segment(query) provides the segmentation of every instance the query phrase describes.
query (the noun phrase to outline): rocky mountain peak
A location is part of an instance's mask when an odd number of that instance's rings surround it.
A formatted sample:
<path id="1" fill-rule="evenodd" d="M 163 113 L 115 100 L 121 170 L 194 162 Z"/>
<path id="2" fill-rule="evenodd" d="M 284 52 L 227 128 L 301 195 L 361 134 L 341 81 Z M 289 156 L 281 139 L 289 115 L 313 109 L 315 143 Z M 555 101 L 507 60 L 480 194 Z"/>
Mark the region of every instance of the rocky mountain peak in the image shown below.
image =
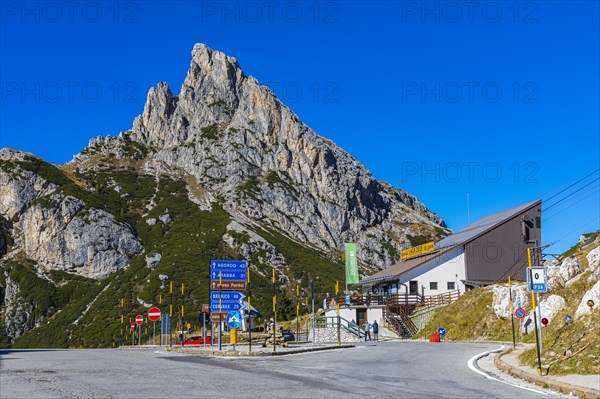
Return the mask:
<path id="1" fill-rule="evenodd" d="M 125 137 L 151 149 L 152 154 L 145 160 L 145 169 L 151 173 L 172 173 L 176 169 L 180 175 L 193 176 L 198 184 L 210 194 L 210 198 L 224 198 L 223 206 L 239 221 L 247 219 L 271 226 L 285 232 L 293 239 L 328 252 L 340 251 L 346 241 L 357 241 L 366 249 L 360 256 L 371 265 L 381 267 L 393 262 L 402 247 L 411 246 L 406 234 L 433 238 L 443 230 L 434 230 L 445 226 L 442 220 L 431 212 L 412 195 L 377 181 L 365 167 L 331 141 L 318 135 L 304 123 L 265 86 L 260 85 L 257 80 L 244 74 L 236 59 L 197 43 L 192 52 L 192 60 L 179 94 L 175 96 L 164 81 L 149 90 L 143 113 L 135 119 L 132 130 Z M 104 148 L 113 148 L 115 141 L 124 140 L 123 135 L 103 143 Z"/>

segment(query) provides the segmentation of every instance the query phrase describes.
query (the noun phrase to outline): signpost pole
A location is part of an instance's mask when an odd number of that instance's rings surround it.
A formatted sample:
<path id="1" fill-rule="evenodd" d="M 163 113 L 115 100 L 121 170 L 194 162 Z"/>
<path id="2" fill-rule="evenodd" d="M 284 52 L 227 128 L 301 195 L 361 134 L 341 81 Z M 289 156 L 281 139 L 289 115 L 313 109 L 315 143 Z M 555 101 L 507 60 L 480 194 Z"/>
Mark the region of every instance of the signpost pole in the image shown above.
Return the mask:
<path id="1" fill-rule="evenodd" d="M 541 324 L 540 324 L 539 329 L 539 346 L 540 358 L 543 350 L 543 341 L 542 328 Z M 540 320 L 540 323 L 541 323 L 542 317 L 541 308 L 540 304 L 539 293 L 536 293 L 537 300 L 538 312 Z"/>
<path id="2" fill-rule="evenodd" d="M 273 350 L 275 353 L 276 349 L 276 304 L 275 283 L 275 270 L 273 267 L 272 272 L 272 277 L 273 297 Z"/>
<path id="3" fill-rule="evenodd" d="M 155 328 L 156 323 L 157 322 L 153 321 L 153 345 L 156 345 L 155 336 L 156 329 Z"/>
<path id="4" fill-rule="evenodd" d="M 249 337 L 249 351 L 251 354 L 252 350 L 252 339 L 251 334 L 253 326 L 252 319 L 251 310 L 252 312 L 251 301 L 250 279 L 250 270 L 248 267 L 247 272 L 247 278 L 248 300 L 248 319 L 249 327 L 248 325 Z"/>
<path id="5" fill-rule="evenodd" d="M 296 300 L 297 304 L 296 311 L 296 341 L 299 341 L 299 309 L 300 305 L 299 300 L 299 285 L 297 285 L 296 290 Z"/>
<path id="6" fill-rule="evenodd" d="M 162 306 L 162 294 L 159 294 L 159 298 L 160 312 L 159 336 L 159 346 L 162 347 L 163 329 L 162 325 L 163 321 Z"/>
<path id="7" fill-rule="evenodd" d="M 536 298 L 535 293 L 533 289 L 533 276 L 532 271 L 531 252 L 531 248 L 528 247 L 527 250 L 529 270 L 530 277 L 532 304 L 532 309 L 534 317 L 534 322 L 536 341 L 536 348 L 538 363 L 538 375 L 541 375 L 541 357 L 539 340 L 538 331 L 537 317 L 536 310 L 536 301 L 535 303 Z"/>
<path id="8" fill-rule="evenodd" d="M 183 343 L 185 340 L 185 326 L 184 305 L 184 284 L 182 281 L 181 290 L 181 338 L 181 344 L 183 348 Z"/>
<path id="9" fill-rule="evenodd" d="M 123 315 L 124 300 L 122 297 L 120 301 L 121 315 L 121 330 L 120 345 L 124 345 L 124 339 L 123 341 L 124 335 L 123 337 L 124 331 L 123 325 L 124 323 L 124 313 Z"/>
<path id="10" fill-rule="evenodd" d="M 210 270 L 209 273 L 209 277 L 208 281 L 209 287 L 208 286 L 209 299 L 209 303 L 208 314 L 210 318 L 211 330 L 211 344 L 210 342 L 211 347 L 212 347 L 214 336 L 214 324 L 212 321 L 212 311 L 210 308 L 212 301 L 211 294 L 212 288 L 213 290 L 212 279 L 212 270 Z M 205 330 L 206 328 L 206 321 L 205 323 Z M 206 341 L 205 344 L 206 346 Z"/>
<path id="11" fill-rule="evenodd" d="M 312 311 L 312 334 L 313 338 L 312 341 L 313 347 L 315 344 L 315 307 L 314 288 L 314 278 L 312 281 L 311 287 L 311 291 Z"/>
<path id="12" fill-rule="evenodd" d="M 221 351 L 222 347 L 222 295 L 222 272 L 219 272 L 219 324 L 219 334 L 218 339 L 219 351 Z"/>
<path id="13" fill-rule="evenodd" d="M 509 296 L 510 306 L 509 304 L 511 318 L 512 332 L 513 344 L 513 348 L 516 348 L 515 330 L 514 325 L 513 303 L 512 295 L 511 278 L 512 277 L 508 276 L 508 280 Z"/>
<path id="14" fill-rule="evenodd" d="M 172 281 L 170 281 L 170 295 L 169 314 L 169 331 L 168 329 L 169 335 L 169 347 L 173 346 L 172 345 L 172 299 Z"/>
<path id="15" fill-rule="evenodd" d="M 341 345 L 341 328 L 340 307 L 339 300 L 337 300 L 336 303 L 337 326 L 337 332 L 338 346 Z M 335 289 L 336 295 L 337 298 L 339 291 L 339 281 L 336 281 Z"/>
<path id="16" fill-rule="evenodd" d="M 536 242 L 536 246 L 535 255 L 537 259 L 537 260 L 536 264 L 541 265 L 542 263 L 541 250 L 538 246 L 537 239 Z M 539 327 L 539 332 L 540 358 L 543 351 L 543 330 L 541 324 Z M 538 308 L 538 312 L 540 320 L 541 321 L 543 317 L 541 312 L 541 308 L 539 296 L 539 292 L 536 292 Z"/>

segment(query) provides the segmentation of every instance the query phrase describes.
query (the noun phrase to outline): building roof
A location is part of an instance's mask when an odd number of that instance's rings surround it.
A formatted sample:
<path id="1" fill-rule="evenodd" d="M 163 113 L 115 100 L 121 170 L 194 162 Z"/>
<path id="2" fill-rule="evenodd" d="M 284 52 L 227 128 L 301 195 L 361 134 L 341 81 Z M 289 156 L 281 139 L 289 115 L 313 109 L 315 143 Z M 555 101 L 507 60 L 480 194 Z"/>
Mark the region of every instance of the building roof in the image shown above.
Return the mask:
<path id="1" fill-rule="evenodd" d="M 400 261 L 395 264 L 360 281 L 359 284 L 366 284 L 383 282 L 421 265 L 426 262 L 444 253 L 457 245 L 464 245 L 518 215 L 528 209 L 541 203 L 541 198 L 512 208 L 489 215 L 476 221 L 465 228 L 443 239 L 434 245 L 435 251 L 421 256 Z"/>
<path id="2" fill-rule="evenodd" d="M 443 239 L 435 244 L 435 249 L 439 249 L 457 245 L 464 245 L 480 236 L 486 232 L 496 227 L 517 215 L 530 208 L 541 203 L 541 200 L 536 200 L 502 211 L 493 214 L 480 219 L 461 230 Z"/>

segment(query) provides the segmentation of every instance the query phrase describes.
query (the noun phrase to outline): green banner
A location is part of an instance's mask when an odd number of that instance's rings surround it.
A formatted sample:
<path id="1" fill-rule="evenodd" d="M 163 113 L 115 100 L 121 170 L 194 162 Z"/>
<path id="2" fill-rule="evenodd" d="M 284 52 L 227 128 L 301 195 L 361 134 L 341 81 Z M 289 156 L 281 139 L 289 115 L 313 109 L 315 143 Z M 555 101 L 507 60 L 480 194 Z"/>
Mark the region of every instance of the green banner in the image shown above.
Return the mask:
<path id="1" fill-rule="evenodd" d="M 346 273 L 346 280 L 347 284 L 356 284 L 359 282 L 359 278 L 357 261 L 356 244 L 354 243 L 345 243 L 345 251 Z"/>

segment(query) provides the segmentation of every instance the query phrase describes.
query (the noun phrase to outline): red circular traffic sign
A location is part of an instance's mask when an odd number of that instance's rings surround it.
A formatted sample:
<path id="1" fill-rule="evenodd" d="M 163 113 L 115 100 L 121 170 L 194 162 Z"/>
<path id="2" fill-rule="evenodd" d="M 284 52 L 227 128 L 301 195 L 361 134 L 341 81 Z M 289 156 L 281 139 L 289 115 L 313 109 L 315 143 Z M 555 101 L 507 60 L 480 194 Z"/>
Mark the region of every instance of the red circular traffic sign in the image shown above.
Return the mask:
<path id="1" fill-rule="evenodd" d="M 135 323 L 138 325 L 139 325 L 143 324 L 144 318 L 142 315 L 137 315 L 135 319 Z"/>
<path id="2" fill-rule="evenodd" d="M 159 308 L 154 307 L 148 310 L 148 317 L 150 321 L 156 321 L 160 319 L 161 317 L 161 313 Z"/>
<path id="3" fill-rule="evenodd" d="M 521 307 L 520 307 L 516 309 L 515 314 L 516 317 L 522 319 L 520 318 L 524 318 L 526 314 L 525 310 Z"/>
<path id="4" fill-rule="evenodd" d="M 132 331 L 135 330 L 135 324 L 133 321 L 131 324 L 131 329 Z"/>

